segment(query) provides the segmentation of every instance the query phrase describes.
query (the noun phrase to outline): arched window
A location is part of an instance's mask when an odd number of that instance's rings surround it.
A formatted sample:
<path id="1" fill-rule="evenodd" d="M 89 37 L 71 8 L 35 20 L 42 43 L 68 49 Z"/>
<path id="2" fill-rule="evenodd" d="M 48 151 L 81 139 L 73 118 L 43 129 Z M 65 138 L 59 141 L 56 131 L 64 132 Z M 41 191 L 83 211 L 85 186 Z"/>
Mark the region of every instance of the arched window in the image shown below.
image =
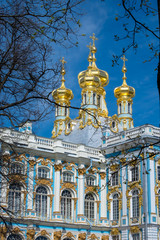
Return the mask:
<path id="1" fill-rule="evenodd" d="M 140 238 L 139 233 L 136 233 L 132 235 L 132 240 L 140 240 Z"/>
<path id="2" fill-rule="evenodd" d="M 122 112 L 122 106 L 120 102 L 119 107 L 119 114 L 123 113 Z"/>
<path id="3" fill-rule="evenodd" d="M 63 182 L 73 182 L 73 174 L 68 172 L 64 172 L 63 175 Z"/>
<path id="4" fill-rule="evenodd" d="M 12 235 L 8 236 L 7 240 L 22 240 L 22 239 L 19 235 L 15 234 L 10 234 Z"/>
<path id="5" fill-rule="evenodd" d="M 8 202 L 8 206 L 9 210 L 13 212 L 16 215 L 20 215 L 21 211 L 21 205 L 22 207 L 21 198 L 21 188 L 20 184 L 16 183 L 14 183 L 10 185 L 9 188 Z"/>
<path id="6" fill-rule="evenodd" d="M 97 95 L 97 106 L 100 107 L 101 98 L 100 95 Z"/>
<path id="7" fill-rule="evenodd" d="M 48 178 L 49 176 L 49 170 L 45 168 L 41 167 L 39 167 L 38 170 L 38 178 Z"/>
<path id="8" fill-rule="evenodd" d="M 94 221 L 95 205 L 94 201 L 94 197 L 93 194 L 89 193 L 88 194 L 87 193 L 85 197 L 84 208 L 84 214 L 87 218 L 88 219 L 91 221 Z"/>
<path id="9" fill-rule="evenodd" d="M 65 116 L 67 116 L 67 107 L 65 107 Z"/>
<path id="10" fill-rule="evenodd" d="M 87 103 L 86 94 L 84 94 L 84 104 L 86 104 Z"/>
<path id="11" fill-rule="evenodd" d="M 47 237 L 43 236 L 40 236 L 35 239 L 37 240 L 48 240 Z"/>
<path id="12" fill-rule="evenodd" d="M 93 93 L 93 103 L 95 106 L 95 99 L 96 95 L 97 94 Z"/>
<path id="13" fill-rule="evenodd" d="M 36 197 L 35 201 L 36 205 L 36 212 L 37 216 L 46 217 L 47 215 L 47 189 L 45 187 L 41 186 L 39 186 L 36 191 Z"/>
<path id="14" fill-rule="evenodd" d="M 133 190 L 132 195 L 132 212 L 133 218 L 138 218 L 139 216 L 139 199 L 138 190 Z"/>
<path id="15" fill-rule="evenodd" d="M 113 219 L 114 221 L 118 221 L 119 219 L 119 203 L 118 194 L 117 193 L 113 195 Z"/>
<path id="16" fill-rule="evenodd" d="M 66 219 L 71 219 L 72 213 L 72 196 L 70 191 L 69 190 L 65 190 L 62 192 L 61 199 L 61 213 L 63 218 Z"/>
<path id="17" fill-rule="evenodd" d="M 128 112 L 130 115 L 131 111 L 131 103 L 128 103 Z"/>
<path id="18" fill-rule="evenodd" d="M 158 204 L 159 216 L 160 218 L 160 189 L 158 192 Z"/>
<path id="19" fill-rule="evenodd" d="M 24 174 L 24 166 L 21 164 L 16 163 L 12 163 L 11 166 L 11 174 Z"/>
<path id="20" fill-rule="evenodd" d="M 86 177 L 86 182 L 87 186 L 94 186 L 95 184 L 95 178 L 93 176 L 90 176 Z"/>

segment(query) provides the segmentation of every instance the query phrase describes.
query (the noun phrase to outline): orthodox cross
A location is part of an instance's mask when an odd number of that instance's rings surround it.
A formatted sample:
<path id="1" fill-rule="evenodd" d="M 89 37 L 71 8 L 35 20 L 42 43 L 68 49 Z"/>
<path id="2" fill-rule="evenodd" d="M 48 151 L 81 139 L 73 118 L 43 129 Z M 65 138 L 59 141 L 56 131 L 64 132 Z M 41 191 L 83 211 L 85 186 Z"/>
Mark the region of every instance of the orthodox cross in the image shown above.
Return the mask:
<path id="1" fill-rule="evenodd" d="M 90 37 L 93 41 L 93 46 L 95 46 L 95 40 L 98 40 L 98 38 L 96 38 L 94 32 L 92 37 L 91 35 Z"/>
<path id="2" fill-rule="evenodd" d="M 64 60 L 64 57 L 62 57 L 62 60 L 60 60 L 62 63 L 62 68 L 64 68 L 64 64 L 67 62 Z"/>
<path id="3" fill-rule="evenodd" d="M 120 58 L 123 60 L 124 66 L 125 64 L 125 62 L 129 60 L 127 59 L 126 58 L 124 54 L 123 57 Z"/>

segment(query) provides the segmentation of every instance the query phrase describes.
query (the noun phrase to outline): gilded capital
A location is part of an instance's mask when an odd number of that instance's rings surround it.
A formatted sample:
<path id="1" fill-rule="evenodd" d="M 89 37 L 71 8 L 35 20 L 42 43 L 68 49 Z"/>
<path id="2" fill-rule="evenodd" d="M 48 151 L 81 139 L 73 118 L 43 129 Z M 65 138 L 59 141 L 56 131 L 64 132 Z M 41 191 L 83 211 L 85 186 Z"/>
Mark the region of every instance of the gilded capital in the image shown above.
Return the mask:
<path id="1" fill-rule="evenodd" d="M 109 235 L 105 235 L 103 236 L 102 236 L 101 240 L 109 240 Z"/>
<path id="2" fill-rule="evenodd" d="M 57 164 L 59 165 L 54 165 L 55 171 L 60 171 L 62 168 L 62 164 Z"/>
<path id="3" fill-rule="evenodd" d="M 101 172 L 100 175 L 101 179 L 105 179 L 106 175 L 106 173 L 105 172 Z"/>
<path id="4" fill-rule="evenodd" d="M 78 169 L 78 174 L 80 175 L 84 175 L 86 173 L 86 169 L 84 168 L 82 169 Z"/>

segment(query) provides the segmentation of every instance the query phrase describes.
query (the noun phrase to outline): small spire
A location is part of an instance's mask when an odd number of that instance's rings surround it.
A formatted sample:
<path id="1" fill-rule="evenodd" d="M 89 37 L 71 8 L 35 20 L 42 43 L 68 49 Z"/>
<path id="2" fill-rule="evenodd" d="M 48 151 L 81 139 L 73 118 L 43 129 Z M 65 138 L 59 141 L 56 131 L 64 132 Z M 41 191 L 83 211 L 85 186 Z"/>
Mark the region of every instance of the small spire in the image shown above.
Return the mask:
<path id="1" fill-rule="evenodd" d="M 127 85 L 126 80 L 127 78 L 125 74 L 126 74 L 127 70 L 126 65 L 125 67 L 125 62 L 129 60 L 127 59 L 126 58 L 124 54 L 123 57 L 120 58 L 123 60 L 123 64 L 122 71 L 124 74 L 122 78 L 123 80 L 123 84 L 121 85 Z"/>
<path id="2" fill-rule="evenodd" d="M 96 63 L 94 62 L 96 62 L 95 53 L 97 52 L 97 48 L 95 46 L 95 41 L 99 39 L 97 37 L 96 39 L 94 32 L 92 37 L 91 35 L 90 37 L 93 41 L 93 43 L 91 51 L 93 55 L 93 58 L 92 67 L 96 67 Z"/>
<path id="3" fill-rule="evenodd" d="M 61 73 L 62 77 L 61 82 L 62 82 L 61 87 L 63 88 L 64 87 L 65 88 L 64 82 L 65 82 L 64 76 L 66 72 L 65 71 L 64 65 L 66 62 L 64 59 L 64 57 L 61 57 L 63 58 L 59 61 L 62 63 Z"/>
<path id="4" fill-rule="evenodd" d="M 89 67 L 91 67 L 91 63 L 93 59 L 92 55 L 91 54 L 92 46 L 91 45 L 91 41 L 89 45 L 86 46 L 88 47 L 90 51 L 89 52 L 88 60 L 89 64 Z"/>

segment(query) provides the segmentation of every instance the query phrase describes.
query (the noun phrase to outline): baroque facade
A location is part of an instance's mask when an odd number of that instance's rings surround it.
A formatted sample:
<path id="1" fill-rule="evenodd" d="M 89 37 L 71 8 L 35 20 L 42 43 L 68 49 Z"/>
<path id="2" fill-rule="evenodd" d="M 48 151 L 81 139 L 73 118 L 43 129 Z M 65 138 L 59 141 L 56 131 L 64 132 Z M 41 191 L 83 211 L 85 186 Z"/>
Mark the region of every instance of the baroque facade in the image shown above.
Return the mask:
<path id="1" fill-rule="evenodd" d="M 55 103 L 55 120 L 51 139 L 35 136 L 32 132 L 32 124 L 28 123 L 17 131 L 7 128 L 0 129 L 1 145 L 1 186 L 0 190 L 1 214 L 0 239 L 15 240 L 118 240 L 133 240 L 160 239 L 159 225 L 160 221 L 160 158 L 159 145 L 160 129 L 151 125 L 145 125 L 138 127 L 133 126 L 132 110 L 133 98 L 135 94 L 134 88 L 127 85 L 126 76 L 125 56 L 123 56 L 122 79 L 122 85 L 113 91 L 117 99 L 118 113 L 113 116 L 109 116 L 105 98 L 106 93 L 104 88 L 109 82 L 109 77 L 107 72 L 99 69 L 96 64 L 96 50 L 94 33 L 91 38 L 94 42 L 89 45 L 88 69 L 78 74 L 79 85 L 82 89 L 82 101 L 78 117 L 72 120 L 69 115 L 71 101 L 73 97 L 73 92 L 65 87 L 65 62 L 62 58 L 62 85 L 52 93 Z M 6 228 L 4 221 L 11 227 Z"/>

